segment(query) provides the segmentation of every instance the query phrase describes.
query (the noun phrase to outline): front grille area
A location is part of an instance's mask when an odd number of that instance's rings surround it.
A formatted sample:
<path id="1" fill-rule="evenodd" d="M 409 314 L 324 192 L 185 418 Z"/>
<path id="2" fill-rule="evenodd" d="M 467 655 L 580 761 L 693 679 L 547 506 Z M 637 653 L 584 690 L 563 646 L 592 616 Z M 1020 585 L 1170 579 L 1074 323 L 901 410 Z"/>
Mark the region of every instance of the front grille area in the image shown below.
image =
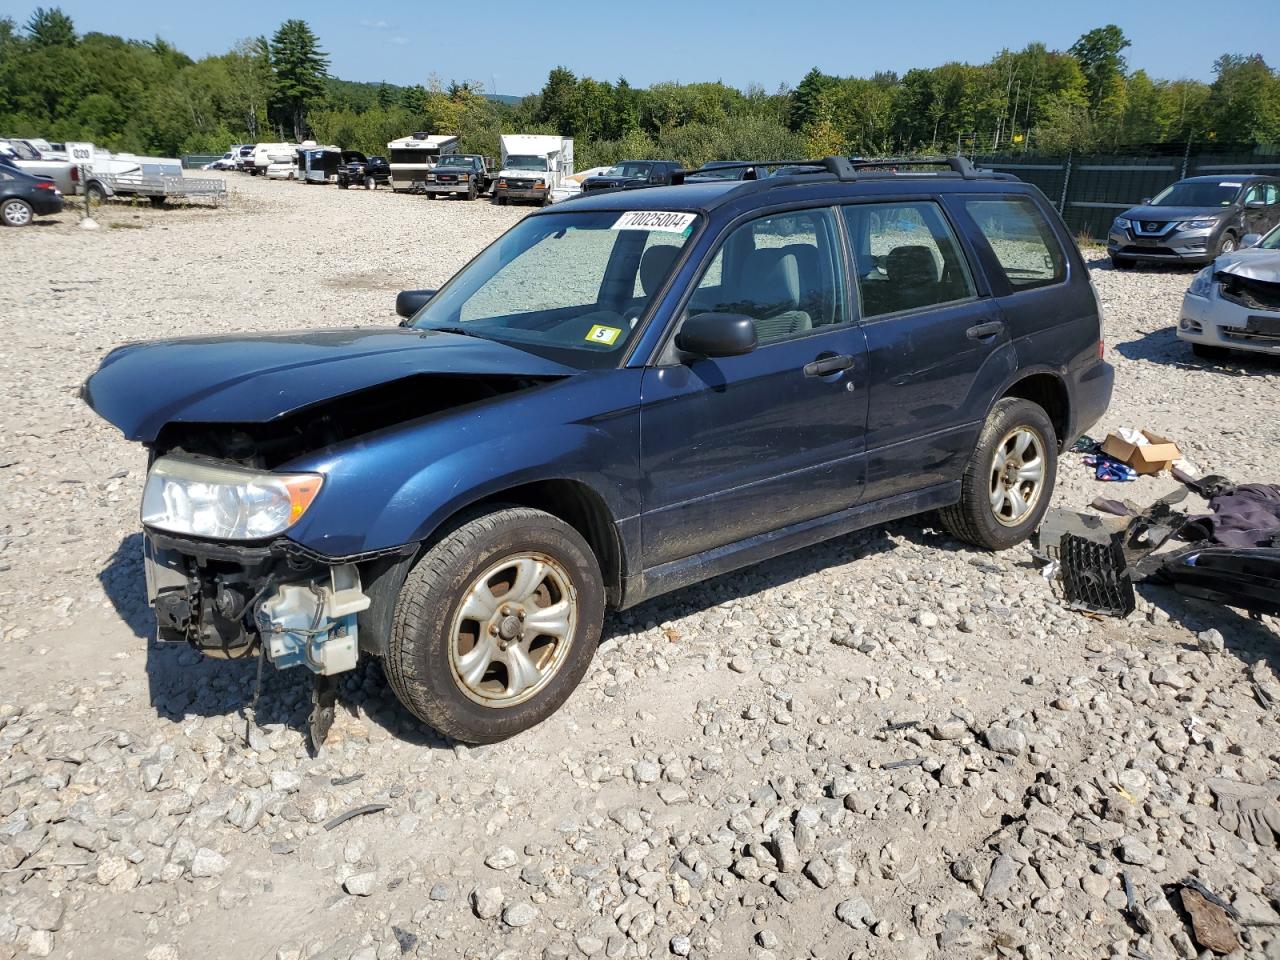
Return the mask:
<path id="1" fill-rule="evenodd" d="M 1175 256 L 1177 254 L 1172 249 L 1161 246 L 1133 245 L 1127 245 L 1119 249 L 1122 254 Z"/>
<path id="2" fill-rule="evenodd" d="M 512 189 L 531 189 L 537 181 L 530 179 L 513 179 L 507 178 L 507 186 Z"/>
<path id="3" fill-rule="evenodd" d="M 1280 310 L 1280 283 L 1270 283 L 1232 276 L 1228 274 L 1219 274 L 1218 278 L 1222 283 L 1221 294 L 1224 298 L 1251 310 Z"/>

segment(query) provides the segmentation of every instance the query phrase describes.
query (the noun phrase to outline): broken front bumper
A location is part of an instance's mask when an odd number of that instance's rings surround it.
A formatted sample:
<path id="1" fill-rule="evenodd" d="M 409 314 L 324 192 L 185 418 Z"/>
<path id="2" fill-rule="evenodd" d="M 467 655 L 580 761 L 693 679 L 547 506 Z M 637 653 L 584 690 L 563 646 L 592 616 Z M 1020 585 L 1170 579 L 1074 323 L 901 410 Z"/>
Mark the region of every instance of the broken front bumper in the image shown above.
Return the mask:
<path id="1" fill-rule="evenodd" d="M 1216 285 L 1208 298 L 1188 294 L 1184 296 L 1176 334 L 1183 341 L 1211 346 L 1276 355 L 1280 355 L 1280 311 L 1253 310 L 1222 297 Z"/>
<path id="2" fill-rule="evenodd" d="M 317 674 L 330 675 L 355 668 L 359 651 L 358 614 L 370 608 L 371 600 L 362 590 L 359 568 L 353 563 L 328 563 L 266 547 L 199 542 L 148 531 L 144 536 L 144 564 L 149 602 L 155 607 L 158 640 L 186 642 L 214 658 L 239 659 L 253 656 L 261 643 L 265 654 L 278 669 L 304 665 Z"/>

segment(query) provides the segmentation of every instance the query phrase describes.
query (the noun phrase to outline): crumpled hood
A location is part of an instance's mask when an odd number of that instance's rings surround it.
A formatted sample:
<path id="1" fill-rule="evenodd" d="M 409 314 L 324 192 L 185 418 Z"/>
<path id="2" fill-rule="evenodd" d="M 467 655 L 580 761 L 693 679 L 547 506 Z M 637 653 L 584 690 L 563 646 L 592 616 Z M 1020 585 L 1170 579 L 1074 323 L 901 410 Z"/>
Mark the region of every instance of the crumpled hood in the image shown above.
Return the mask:
<path id="1" fill-rule="evenodd" d="M 358 328 L 294 332 L 253 336 L 196 337 L 127 344 L 109 353 L 81 389 L 81 396 L 98 414 L 122 430 L 129 440 L 152 442 L 167 423 L 265 423 L 321 402 L 417 375 L 501 375 L 515 377 L 566 377 L 578 371 L 494 341 L 455 334 L 405 328 Z"/>
<path id="2" fill-rule="evenodd" d="M 1218 206 L 1203 207 L 1165 206 L 1144 205 L 1133 207 L 1118 216 L 1126 219 L 1157 222 L 1183 221 L 1197 219 L 1219 218 L 1234 213 L 1234 208 Z"/>
<path id="3" fill-rule="evenodd" d="M 1214 264 L 1214 272 L 1227 274 L 1265 283 L 1280 283 L 1280 250 L 1267 250 L 1255 248 L 1246 248 L 1219 256 Z"/>

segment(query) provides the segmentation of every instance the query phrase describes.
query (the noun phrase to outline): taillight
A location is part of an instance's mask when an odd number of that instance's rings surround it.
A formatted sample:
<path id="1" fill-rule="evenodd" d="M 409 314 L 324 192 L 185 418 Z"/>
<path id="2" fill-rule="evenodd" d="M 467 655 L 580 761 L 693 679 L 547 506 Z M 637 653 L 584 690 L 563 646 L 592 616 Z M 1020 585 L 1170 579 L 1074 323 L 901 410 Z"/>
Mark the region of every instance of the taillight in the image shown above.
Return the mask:
<path id="1" fill-rule="evenodd" d="M 55 184 L 51 182 L 46 182 L 40 181 L 35 185 L 37 189 L 49 190 L 51 191 L 56 190 Z"/>
<path id="2" fill-rule="evenodd" d="M 1105 345 L 1103 340 L 1099 339 L 1097 346 L 1097 356 L 1099 360 L 1104 359 L 1105 355 Z"/>
<path id="3" fill-rule="evenodd" d="M 80 178 L 79 168 L 76 166 L 72 166 L 70 173 L 70 178 L 73 183 L 78 182 Z"/>

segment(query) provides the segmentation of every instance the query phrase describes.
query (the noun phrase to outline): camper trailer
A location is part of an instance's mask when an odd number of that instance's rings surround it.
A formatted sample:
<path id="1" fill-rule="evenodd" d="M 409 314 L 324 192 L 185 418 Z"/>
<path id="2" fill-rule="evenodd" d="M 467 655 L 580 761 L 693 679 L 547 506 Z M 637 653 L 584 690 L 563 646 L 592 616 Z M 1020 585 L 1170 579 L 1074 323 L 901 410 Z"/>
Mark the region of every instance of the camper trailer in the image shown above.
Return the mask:
<path id="1" fill-rule="evenodd" d="M 574 171 L 573 139 L 551 135 L 525 135 L 516 134 L 500 136 L 502 164 L 493 187 L 494 203 L 505 204 L 512 200 L 531 201 L 543 205 L 552 203 L 552 194 Z"/>
<path id="2" fill-rule="evenodd" d="M 252 155 L 252 163 L 248 168 L 251 173 L 257 175 L 264 175 L 272 164 L 289 164 L 291 168 L 295 161 L 296 152 L 299 148 L 299 144 L 283 143 L 260 143 L 255 146 Z M 301 145 L 305 147 L 315 147 L 314 141 L 308 141 Z"/>
<path id="3" fill-rule="evenodd" d="M 302 182 L 324 184 L 333 181 L 342 165 L 352 159 L 364 160 L 364 156 L 356 151 L 344 151 L 336 146 L 330 146 L 304 148 L 298 150 L 296 178 Z"/>
<path id="4" fill-rule="evenodd" d="M 392 141 L 387 144 L 391 175 L 391 184 L 394 191 L 409 191 L 416 182 L 425 182 L 426 173 L 434 167 L 440 157 L 458 153 L 458 138 L 454 136 L 438 136 L 420 132 Z"/>

